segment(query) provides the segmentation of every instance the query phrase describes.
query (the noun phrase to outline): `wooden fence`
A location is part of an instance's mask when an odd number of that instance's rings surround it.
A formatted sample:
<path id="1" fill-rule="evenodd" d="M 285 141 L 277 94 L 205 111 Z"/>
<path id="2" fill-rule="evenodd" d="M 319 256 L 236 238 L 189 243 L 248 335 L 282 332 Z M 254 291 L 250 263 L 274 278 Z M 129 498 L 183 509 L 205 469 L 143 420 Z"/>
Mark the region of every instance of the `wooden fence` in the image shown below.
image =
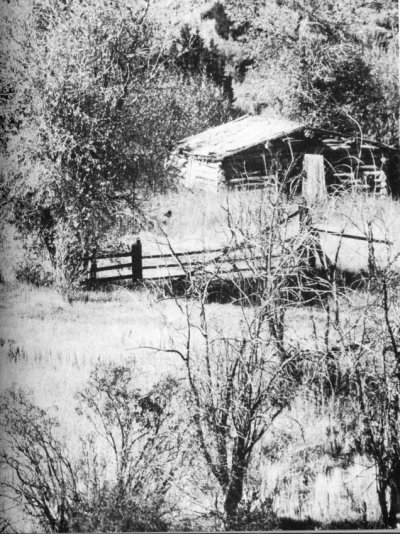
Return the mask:
<path id="1" fill-rule="evenodd" d="M 175 252 L 147 255 L 143 255 L 141 239 L 137 240 L 131 247 L 130 252 L 123 252 L 103 253 L 93 250 L 90 259 L 89 281 L 90 287 L 95 287 L 99 284 L 116 282 L 129 280 L 133 283 L 140 281 L 157 281 L 174 278 L 179 278 L 206 270 L 207 266 L 219 264 L 218 274 L 235 274 L 241 272 L 251 273 L 252 269 L 251 262 L 263 259 L 263 255 L 250 252 L 257 247 L 249 245 L 235 248 L 224 247 L 173 253 Z M 313 226 L 308 210 L 299 209 L 296 213 L 291 214 L 288 218 L 300 215 L 300 231 L 308 231 L 315 241 L 315 253 L 307 255 L 310 269 L 316 268 L 316 257 L 322 254 L 329 264 L 329 259 L 322 251 L 320 240 L 320 235 L 325 233 L 344 239 L 351 239 L 390 245 L 390 241 L 382 239 L 373 239 L 360 235 L 350 234 L 333 230 L 323 229 Z M 294 272 L 298 266 L 287 267 Z M 129 262 L 121 263 L 125 258 L 129 258 Z M 98 265 L 104 262 L 111 261 L 110 264 Z M 102 275 L 114 272 L 110 277 Z M 280 254 L 276 254 L 277 259 Z"/>
<path id="2" fill-rule="evenodd" d="M 101 283 L 108 283 L 120 281 L 129 280 L 133 283 L 145 280 L 154 281 L 182 277 L 208 264 L 218 261 L 218 257 L 225 254 L 228 248 L 224 247 L 212 249 L 194 250 L 184 252 L 143 255 L 141 239 L 137 239 L 136 243 L 131 246 L 131 251 L 120 253 L 119 252 L 103 254 L 93 250 L 90 260 L 91 264 L 89 273 L 90 284 L 93 287 Z M 130 257 L 129 263 L 114 263 L 99 266 L 99 262 L 103 260 L 116 260 Z M 101 273 L 113 271 L 127 271 L 129 268 L 129 274 L 118 274 L 110 276 L 101 276 Z M 236 268 L 235 272 L 246 269 Z M 165 273 L 160 275 L 160 270 Z M 257 256 L 252 256 L 253 260 Z M 242 257 L 242 262 L 246 259 Z"/>

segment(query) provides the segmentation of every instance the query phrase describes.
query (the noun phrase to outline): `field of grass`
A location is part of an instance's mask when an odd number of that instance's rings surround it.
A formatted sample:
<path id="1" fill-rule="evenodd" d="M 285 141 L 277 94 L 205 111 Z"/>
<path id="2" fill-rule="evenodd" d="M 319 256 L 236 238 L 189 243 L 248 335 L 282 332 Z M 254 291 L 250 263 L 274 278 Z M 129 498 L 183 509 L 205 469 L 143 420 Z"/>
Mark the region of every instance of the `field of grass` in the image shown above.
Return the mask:
<path id="1" fill-rule="evenodd" d="M 110 362 L 126 365 L 133 369 L 139 386 L 145 390 L 162 378 L 171 375 L 177 377 L 184 376 L 178 356 L 141 348 L 150 346 L 164 348 L 176 346 L 182 319 L 175 304 L 170 301 L 155 302 L 143 292 L 134 293 L 121 289 L 110 293 L 96 292 L 89 295 L 88 301 L 77 300 L 71 304 L 53 290 L 19 284 L 1 287 L 2 308 L 1 319 L 1 391 L 17 386 L 32 390 L 36 403 L 57 415 L 61 422 L 61 430 L 71 451 L 79 446 L 79 436 L 85 433 L 85 423 L 76 416 L 74 395 L 84 386 L 93 367 L 98 362 Z M 327 432 L 333 422 L 329 405 L 322 413 L 317 414 L 311 405 L 303 399 L 279 420 L 279 424 L 264 438 L 256 455 L 250 473 L 254 485 L 260 488 L 260 499 L 273 498 L 273 509 L 291 525 L 304 522 L 316 525 L 327 525 L 338 520 L 375 522 L 379 516 L 374 480 L 374 470 L 361 458 L 349 468 L 343 469 L 330 458 Z M 232 333 L 240 322 L 240 310 L 232 305 L 210 304 L 208 311 L 221 328 Z M 300 327 L 302 336 L 311 336 L 312 324 L 299 308 L 289 312 L 292 338 L 296 339 Z M 263 454 L 263 447 L 270 448 L 272 442 L 280 452 L 273 461 Z"/>
<path id="2" fill-rule="evenodd" d="M 129 366 L 134 372 L 137 387 L 145 390 L 169 375 L 184 380 L 185 373 L 179 356 L 161 350 L 184 347 L 185 318 L 173 299 L 161 298 L 143 288 L 135 291 L 122 287 L 107 291 L 79 292 L 66 296 L 51 288 L 39 288 L 16 281 L 1 284 L 0 351 L 0 391 L 4 392 L 11 387 L 22 387 L 32 391 L 36 403 L 56 414 L 61 422 L 61 431 L 72 451 L 78 446 L 79 438 L 85 431 L 85 425 L 76 415 L 74 397 L 84 386 L 95 364 L 100 361 Z M 338 430 L 334 401 L 318 408 L 304 394 L 273 426 L 258 446 L 249 474 L 249 487 L 258 488 L 260 500 L 271 499 L 274 510 L 287 528 L 370 524 L 377 524 L 379 517 L 374 468 L 362 457 L 356 457 L 351 465 L 344 465 L 334 456 L 335 447 L 346 442 L 346 437 Z M 226 243 L 230 238 L 226 208 L 229 203 L 231 217 L 247 226 L 250 220 L 248 205 L 257 206 L 258 191 L 245 196 L 238 193 L 219 198 L 208 194 L 196 196 L 189 192 L 170 195 L 165 199 L 154 200 L 148 209 L 155 226 L 139 236 L 151 251 L 165 245 L 166 235 L 173 245 L 182 249 Z M 399 237 L 394 230 L 400 204 L 390 199 L 380 199 L 375 202 L 362 198 L 357 200 L 331 199 L 325 209 L 315 215 L 315 223 L 365 231 L 365 221 L 371 220 L 380 237 L 391 239 L 398 247 Z M 287 337 L 295 345 L 301 341 L 303 347 L 313 343 L 313 332 L 323 330 L 323 310 L 318 307 L 305 308 L 294 306 L 287 313 Z M 207 311 L 212 325 L 231 337 L 239 330 L 242 317 L 242 308 L 233 304 L 207 304 Z M 351 270 L 360 265 L 355 254 L 342 249 L 344 267 Z M 358 306 L 362 305 L 363 295 L 354 294 L 347 313 L 356 315 Z M 129 240 L 136 236 L 126 235 L 120 241 Z M 168 209 L 172 212 L 170 218 L 163 215 Z M 355 242 L 359 252 L 362 244 Z M 288 213 L 295 207 L 287 206 Z M 189 499 L 184 506 L 191 506 Z"/>

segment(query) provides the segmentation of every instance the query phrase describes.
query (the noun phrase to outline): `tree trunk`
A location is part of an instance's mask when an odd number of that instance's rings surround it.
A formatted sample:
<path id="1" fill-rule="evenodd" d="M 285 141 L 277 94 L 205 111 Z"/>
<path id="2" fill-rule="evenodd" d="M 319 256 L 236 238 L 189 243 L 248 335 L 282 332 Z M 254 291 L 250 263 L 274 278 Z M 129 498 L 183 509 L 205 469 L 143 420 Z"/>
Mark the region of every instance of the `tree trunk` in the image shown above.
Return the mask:
<path id="1" fill-rule="evenodd" d="M 244 444 L 240 442 L 237 446 L 233 454 L 231 476 L 227 490 L 224 505 L 224 509 L 226 517 L 226 530 L 237 530 L 237 517 L 238 507 L 243 495 L 243 485 L 246 472 L 246 464 L 244 450 Z"/>
<path id="2" fill-rule="evenodd" d="M 378 489 L 378 497 L 379 503 L 381 510 L 382 519 L 385 526 L 386 527 L 388 526 L 389 520 L 389 516 L 386 497 L 387 484 L 381 483 L 380 482 Z"/>
<path id="3" fill-rule="evenodd" d="M 389 519 L 388 523 L 391 528 L 400 529 L 400 479 L 391 481 L 393 482 L 390 485 L 390 504 Z"/>
<path id="4" fill-rule="evenodd" d="M 237 516 L 238 506 L 242 498 L 243 492 L 243 477 L 237 476 L 239 477 L 233 480 L 229 485 L 227 493 L 225 499 L 224 507 L 226 518 L 226 530 L 236 530 L 235 525 L 237 521 Z"/>

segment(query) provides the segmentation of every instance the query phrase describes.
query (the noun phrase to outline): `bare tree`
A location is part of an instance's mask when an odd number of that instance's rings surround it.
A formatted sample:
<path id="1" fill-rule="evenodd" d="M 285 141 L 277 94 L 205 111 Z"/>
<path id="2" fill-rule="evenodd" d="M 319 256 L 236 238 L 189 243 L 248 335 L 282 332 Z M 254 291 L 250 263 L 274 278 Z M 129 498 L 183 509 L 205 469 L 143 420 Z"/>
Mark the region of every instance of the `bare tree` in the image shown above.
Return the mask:
<path id="1" fill-rule="evenodd" d="M 400 521 L 400 442 L 399 438 L 400 426 L 400 359 L 399 314 L 400 310 L 398 305 L 399 291 L 398 281 L 388 278 L 386 273 L 381 273 L 377 281 L 379 294 L 374 302 L 370 302 L 366 309 L 359 343 L 353 344 L 352 363 L 348 395 L 344 405 L 353 405 L 353 414 L 358 415 L 353 431 L 353 437 L 356 448 L 373 460 L 376 468 L 377 491 L 383 522 L 386 527 L 398 528 Z"/>
<path id="2" fill-rule="evenodd" d="M 222 253 L 194 274 L 188 272 L 190 287 L 184 298 L 175 298 L 186 324 L 183 343 L 179 346 L 176 334 L 173 350 L 179 354 L 185 365 L 188 382 L 188 400 L 201 452 L 223 495 L 223 521 L 227 529 L 240 528 L 240 505 L 243 495 L 247 472 L 254 448 L 277 417 L 290 405 L 306 375 L 304 362 L 300 362 L 297 351 L 286 334 L 285 316 L 288 306 L 296 306 L 304 296 L 303 285 L 309 282 L 308 267 L 312 237 L 306 231 L 299 235 L 298 223 L 293 216 L 298 207 L 286 199 L 283 190 L 284 184 L 276 182 L 260 193 L 257 202 L 253 197 L 250 204 L 244 195 L 236 207 L 230 206 L 228 197 L 226 209 L 227 225 L 232 240 Z M 209 309 L 208 302 L 213 293 L 229 285 L 232 302 L 240 309 L 241 319 L 229 329 L 221 328 Z"/>
<path id="3" fill-rule="evenodd" d="M 106 530 L 116 527 L 120 530 L 166 530 L 166 524 L 163 518 L 165 497 L 170 489 L 180 460 L 179 435 L 171 434 L 171 424 L 175 423 L 170 404 L 176 388 L 176 383 L 172 379 L 157 385 L 145 394 L 134 386 L 134 377 L 130 369 L 124 366 L 102 365 L 94 369 L 84 390 L 78 393 L 79 411 L 88 418 L 96 435 L 106 440 L 110 454 L 107 458 L 108 466 L 112 465 L 115 478 L 110 490 L 103 482 L 102 487 L 96 487 L 94 479 L 88 481 L 90 489 L 86 497 L 97 509 L 97 514 L 88 525 L 89 530 L 96 529 Z M 94 459 L 89 457 L 89 464 Z"/>
<path id="4" fill-rule="evenodd" d="M 54 532 L 67 532 L 73 515 L 80 503 L 77 475 L 74 464 L 69 460 L 65 447 L 54 435 L 59 423 L 33 403 L 31 398 L 21 390 L 11 391 L 1 399 L 1 410 L 2 435 L 0 455 L 0 462 L 3 473 L 1 484 L 3 491 L 9 499 L 24 507 L 26 513 L 38 521 L 41 526 Z"/>

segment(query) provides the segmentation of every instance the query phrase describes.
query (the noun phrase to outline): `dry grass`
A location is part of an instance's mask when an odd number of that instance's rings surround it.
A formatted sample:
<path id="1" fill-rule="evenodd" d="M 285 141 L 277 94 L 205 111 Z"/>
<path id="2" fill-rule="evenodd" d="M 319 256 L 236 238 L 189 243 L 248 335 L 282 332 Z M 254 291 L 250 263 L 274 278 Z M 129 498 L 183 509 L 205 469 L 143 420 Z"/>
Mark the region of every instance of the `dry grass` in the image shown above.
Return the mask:
<path id="1" fill-rule="evenodd" d="M 147 304 L 146 294 L 135 294 L 122 290 L 111 293 L 93 293 L 87 302 L 81 301 L 69 302 L 53 290 L 47 289 L 38 290 L 26 285 L 19 285 L 2 289 L 1 337 L 8 342 L 1 348 L 9 352 L 10 342 L 28 356 L 12 361 L 3 354 L 1 380 L 2 389 L 13 382 L 30 387 L 42 401 L 52 404 L 56 398 L 61 405 L 68 404 L 76 389 L 83 384 L 92 366 L 99 360 L 137 366 L 138 371 L 149 365 L 149 354 L 140 354 L 130 349 L 146 345 L 162 346 L 168 334 L 159 316 L 155 317 L 152 307 Z M 175 362 L 164 355 L 153 355 L 150 366 L 163 372 L 175 370 Z M 179 319 L 174 316 L 174 306 L 165 303 L 158 312 L 167 314 L 169 318 L 179 324 Z M 157 372 L 143 374 L 145 380 L 157 380 Z"/>
<path id="2" fill-rule="evenodd" d="M 259 191 L 245 192 L 214 193 L 185 191 L 153 199 L 147 209 L 154 223 L 153 231 L 141 233 L 144 253 L 168 252 L 167 237 L 176 251 L 182 251 L 225 246 L 232 237 L 228 223 L 228 209 L 236 225 L 249 231 L 250 221 L 257 221 L 257 212 L 263 201 L 263 193 Z M 358 194 L 350 194 L 330 198 L 324 205 L 316 207 L 313 211 L 313 223 L 317 228 L 363 237 L 368 236 L 370 226 L 374 239 L 391 241 L 390 245 L 379 243 L 374 244 L 375 263 L 380 268 L 400 272 L 400 234 L 397 230 L 400 217 L 400 202 L 389 197 L 377 197 Z M 338 267 L 344 271 L 355 273 L 368 270 L 368 261 L 369 253 L 367 241 L 344 238 L 321 232 L 321 243 L 324 251 L 331 260 L 337 262 Z M 298 221 L 294 219 L 285 232 L 298 232 Z M 292 211 L 297 208 L 294 201 L 287 211 Z M 170 211 L 171 217 L 165 216 Z"/>
<path id="3" fill-rule="evenodd" d="M 173 300 L 156 301 L 144 289 L 133 292 L 122 288 L 107 292 L 100 291 L 75 295 L 75 300 L 68 300 L 52 289 L 38 289 L 25 284 L 1 285 L 1 301 L 0 336 L 2 340 L 0 368 L 0 390 L 3 391 L 14 384 L 32 390 L 36 400 L 41 406 L 57 411 L 71 450 L 77 446 L 79 436 L 85 432 L 85 424 L 76 417 L 74 395 L 85 383 L 93 365 L 99 361 L 127 365 L 136 370 L 139 387 L 147 388 L 167 375 L 184 376 L 178 356 L 142 347 L 170 348 L 184 343 L 184 319 Z M 324 525 L 341 520 L 359 520 L 376 521 L 379 515 L 374 483 L 374 473 L 360 457 L 349 467 L 343 467 L 333 461 L 326 452 L 328 445 L 327 430 L 332 424 L 332 411 L 328 405 L 323 415 L 302 397 L 289 413 L 282 417 L 271 435 L 265 437 L 256 456 L 251 476 L 260 489 L 262 498 L 273 496 L 274 508 L 279 515 L 302 521 L 312 519 L 315 525 Z M 230 238 L 225 209 L 228 201 L 233 217 L 240 219 L 249 207 L 256 208 L 261 192 L 224 195 L 182 193 L 172 194 L 154 201 L 149 207 L 153 220 L 160 223 L 162 229 L 141 235 L 145 247 L 159 248 L 165 233 L 179 250 L 223 244 Z M 378 235 L 400 242 L 394 228 L 399 212 L 399 203 L 390 199 L 348 198 L 333 198 L 315 217 L 320 224 L 332 224 L 348 231 L 361 231 L 366 221 L 371 220 Z M 324 332 L 323 310 L 317 307 L 308 309 L 293 307 L 287 313 L 287 335 L 292 344 L 312 349 L 315 344 L 312 332 Z M 212 323 L 228 335 L 237 333 L 241 318 L 240 307 L 229 304 L 209 304 L 208 309 Z M 363 304 L 363 295 L 355 293 L 346 305 L 348 313 L 355 314 Z M 355 254 L 341 247 L 342 260 L 347 268 L 356 268 Z M 274 459 L 262 451 L 275 440 L 281 455 Z M 162 217 L 169 209 L 172 217 Z"/>
<path id="4" fill-rule="evenodd" d="M 135 369 L 140 380 L 139 387 L 147 388 L 168 374 L 178 374 L 181 368 L 179 357 L 148 348 L 169 348 L 174 344 L 178 349 L 185 340 L 179 333 L 185 325 L 184 318 L 173 300 L 164 300 L 155 304 L 152 297 L 144 290 L 134 292 L 120 288 L 110 292 L 95 292 L 84 295 L 89 298 L 70 302 L 53 289 L 38 289 L 26 284 L 1 286 L 2 308 L 0 323 L 0 336 L 4 341 L 2 352 L 0 386 L 2 390 L 13 383 L 32 389 L 41 405 L 58 404 L 62 408 L 71 404 L 70 400 L 78 388 L 82 386 L 94 364 L 99 361 L 127 365 Z M 213 304 L 209 306 L 211 316 L 226 328 L 229 322 L 233 330 L 240 318 L 240 310 L 232 307 L 227 315 L 225 305 Z M 20 353 L 16 358 L 12 355 L 18 347 Z"/>
<path id="5" fill-rule="evenodd" d="M 176 251 L 182 251 L 227 245 L 232 238 L 230 227 L 242 229 L 255 234 L 260 231 L 260 212 L 268 210 L 268 192 L 264 190 L 244 191 L 222 191 L 217 193 L 210 191 L 197 191 L 186 190 L 176 193 L 172 193 L 153 198 L 146 206 L 146 212 L 153 226 L 149 231 L 140 233 L 144 248 L 144 253 L 151 253 L 156 250 L 165 250 L 168 239 Z M 293 211 L 297 208 L 296 202 L 290 202 L 286 205 L 282 205 L 282 210 Z M 126 241 L 131 243 L 131 236 L 125 236 Z"/>
<path id="6" fill-rule="evenodd" d="M 279 461 L 271 461 L 267 456 L 259 455 L 257 469 L 262 497 L 273 496 L 274 509 L 280 517 L 294 518 L 305 523 L 311 519 L 315 526 L 324 526 L 348 522 L 379 523 L 379 507 L 376 492 L 374 467 L 364 458 L 357 456 L 349 466 L 343 466 L 331 456 L 335 442 L 335 437 L 328 436 L 328 431 L 336 429 L 332 406 L 327 406 L 324 413 L 317 414 L 310 404 L 299 398 L 288 415 L 276 424 L 272 432 L 263 438 L 264 446 L 271 448 L 271 442 L 286 444 L 273 452 L 279 456 Z M 336 437 L 338 443 L 342 444 L 340 437 Z"/>
<path id="7" fill-rule="evenodd" d="M 2 286 L 1 338 L 5 341 L 1 349 L 1 380 L 0 385 L 2 392 L 13 384 L 33 390 L 36 401 L 42 406 L 57 412 L 71 451 L 78 447 L 78 438 L 86 432 L 84 421 L 76 416 L 73 396 L 84 384 L 94 364 L 99 361 L 128 365 L 136 369 L 140 387 L 146 388 L 168 374 L 178 375 L 182 372 L 180 361 L 176 356 L 144 349 L 136 350 L 143 346 L 169 347 L 179 345 L 184 321 L 174 302 L 166 300 L 155 303 L 145 291 L 132 292 L 121 289 L 109 293 L 97 292 L 90 294 L 87 302 L 80 300 L 70 303 L 52 289 L 37 289 L 27 285 Z M 338 519 L 376 519 L 378 515 L 373 472 L 361 466 L 362 460 L 348 469 L 339 468 L 320 449 L 327 446 L 326 431 L 332 422 L 328 410 L 323 416 L 317 415 L 312 405 L 300 399 L 292 411 L 281 418 L 272 435 L 266 436 L 256 457 L 251 475 L 257 482 L 262 498 L 272 496 L 275 510 L 281 516 L 303 521 L 310 517 L 317 524 L 325 524 Z M 213 324 L 231 336 L 236 332 L 241 318 L 241 308 L 231 305 L 209 304 L 208 309 Z M 294 345 L 301 339 L 309 339 L 311 348 L 313 326 L 310 314 L 298 307 L 288 311 L 288 334 Z M 275 441 L 281 453 L 273 461 L 261 451 Z M 312 316 L 318 329 L 322 325 L 323 311 L 315 309 Z M 285 435 L 291 437 L 287 447 Z"/>

